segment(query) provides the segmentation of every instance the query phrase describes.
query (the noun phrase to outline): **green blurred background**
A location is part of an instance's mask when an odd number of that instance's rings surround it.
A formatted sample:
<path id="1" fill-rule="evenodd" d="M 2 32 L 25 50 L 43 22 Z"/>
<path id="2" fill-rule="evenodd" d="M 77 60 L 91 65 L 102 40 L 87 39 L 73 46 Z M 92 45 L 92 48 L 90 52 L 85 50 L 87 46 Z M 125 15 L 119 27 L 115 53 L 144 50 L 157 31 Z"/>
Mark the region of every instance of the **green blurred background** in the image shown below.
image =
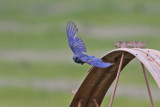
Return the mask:
<path id="1" fill-rule="evenodd" d="M 0 3 L 0 107 L 68 107 L 73 97 L 72 90 L 78 88 L 81 83 L 88 73 L 91 66 L 86 64 L 82 66 L 74 63 L 72 60 L 72 53 L 68 45 L 66 34 L 66 23 L 71 20 L 75 22 L 79 28 L 79 32 L 78 36 L 82 38 L 84 41 L 88 50 L 87 54 L 94 55 L 99 58 L 106 53 L 116 48 L 114 47 L 115 41 L 145 41 L 147 45 L 147 48 L 152 48 L 158 50 L 160 49 L 160 0 L 112 0 L 108 1 L 104 0 L 99 1 L 93 0 L 60 0 L 1 0 Z M 125 68 L 121 74 L 118 88 L 113 106 L 116 107 L 150 107 L 150 104 L 141 67 L 140 63 L 135 59 Z M 155 107 L 160 107 L 160 90 L 149 73 L 147 72 L 155 103 Z M 107 107 L 109 104 L 111 93 L 111 89 L 104 99 L 102 107 Z"/>

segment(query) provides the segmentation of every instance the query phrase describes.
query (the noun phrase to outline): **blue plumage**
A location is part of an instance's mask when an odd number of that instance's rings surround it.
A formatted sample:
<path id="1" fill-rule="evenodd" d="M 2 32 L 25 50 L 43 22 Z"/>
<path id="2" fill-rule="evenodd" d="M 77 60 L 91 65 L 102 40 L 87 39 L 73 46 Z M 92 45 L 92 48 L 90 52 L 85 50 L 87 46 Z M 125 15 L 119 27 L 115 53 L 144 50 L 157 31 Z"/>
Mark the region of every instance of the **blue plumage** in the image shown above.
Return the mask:
<path id="1" fill-rule="evenodd" d="M 89 56 L 83 53 L 83 52 L 87 52 L 87 50 L 84 43 L 82 39 L 81 39 L 76 36 L 78 32 L 78 29 L 75 24 L 71 21 L 70 20 L 67 24 L 67 28 L 66 31 L 69 44 L 70 47 L 74 54 L 73 59 L 75 62 L 84 65 L 82 64 L 87 63 L 96 67 L 104 68 L 108 67 L 112 65 L 112 63 L 105 63 L 100 59 L 96 58 L 93 56 Z"/>

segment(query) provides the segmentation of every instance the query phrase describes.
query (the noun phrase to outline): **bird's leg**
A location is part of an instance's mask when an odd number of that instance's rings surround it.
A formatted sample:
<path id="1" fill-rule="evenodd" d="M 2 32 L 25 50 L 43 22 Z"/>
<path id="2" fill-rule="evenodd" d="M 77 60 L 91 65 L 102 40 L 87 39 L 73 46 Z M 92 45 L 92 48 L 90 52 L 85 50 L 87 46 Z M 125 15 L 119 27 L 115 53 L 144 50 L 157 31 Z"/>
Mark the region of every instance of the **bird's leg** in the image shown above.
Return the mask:
<path id="1" fill-rule="evenodd" d="M 81 62 L 81 65 L 85 64 L 83 63 L 85 62 Z"/>

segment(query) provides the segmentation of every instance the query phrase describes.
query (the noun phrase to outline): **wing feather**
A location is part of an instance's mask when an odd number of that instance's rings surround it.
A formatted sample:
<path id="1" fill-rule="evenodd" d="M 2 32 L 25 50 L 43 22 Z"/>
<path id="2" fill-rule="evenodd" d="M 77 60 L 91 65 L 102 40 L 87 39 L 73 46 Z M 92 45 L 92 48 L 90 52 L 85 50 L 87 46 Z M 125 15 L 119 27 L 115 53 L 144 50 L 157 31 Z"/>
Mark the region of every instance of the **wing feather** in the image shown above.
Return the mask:
<path id="1" fill-rule="evenodd" d="M 77 52 L 87 52 L 87 50 L 83 41 L 83 40 L 77 37 L 76 36 L 78 32 L 78 29 L 74 23 L 75 22 L 69 21 L 67 24 L 67 26 L 66 31 L 69 44 L 70 47 L 74 53 Z"/>
<path id="2" fill-rule="evenodd" d="M 105 63 L 100 59 L 96 58 L 93 56 L 83 55 L 85 56 L 81 57 L 81 60 L 86 63 L 87 63 L 96 67 L 104 68 L 108 67 L 112 65 L 112 63 Z"/>

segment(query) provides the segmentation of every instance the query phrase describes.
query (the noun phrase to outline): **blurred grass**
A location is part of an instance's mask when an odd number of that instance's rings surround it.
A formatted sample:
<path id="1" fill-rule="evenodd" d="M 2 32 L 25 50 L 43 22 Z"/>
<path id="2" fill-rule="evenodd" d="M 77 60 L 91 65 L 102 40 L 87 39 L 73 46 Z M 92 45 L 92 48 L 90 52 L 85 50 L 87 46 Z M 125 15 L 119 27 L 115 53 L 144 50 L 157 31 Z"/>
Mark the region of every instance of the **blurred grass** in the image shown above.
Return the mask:
<path id="1" fill-rule="evenodd" d="M 68 106 L 70 102 L 67 101 L 73 100 L 72 99 L 73 96 L 72 93 L 66 92 L 52 92 L 40 91 L 29 89 L 19 88 L 15 88 L 11 87 L 9 88 L 1 88 L 0 91 L 1 95 L 0 100 L 0 106 L 3 107 L 66 107 L 67 104 Z"/>
<path id="2" fill-rule="evenodd" d="M 15 20 L 19 22 L 34 23 L 44 22 L 53 23 L 55 24 L 61 21 L 63 22 L 67 20 L 67 21 L 73 19 L 84 21 L 90 23 L 107 24 L 141 24 L 158 25 L 160 24 L 159 19 L 160 16 L 159 11 L 160 10 L 159 6 L 159 2 L 158 0 L 154 0 L 152 1 L 148 0 L 144 2 L 144 0 L 135 1 L 125 0 L 120 0 L 106 1 L 104 0 L 100 2 L 99 1 L 95 1 L 91 3 L 91 1 L 72 1 L 74 0 L 66 1 L 61 1 L 59 2 L 55 0 L 53 1 L 49 1 L 51 0 L 44 1 L 42 0 L 37 2 L 37 0 L 32 1 L 20 0 L 9 1 L 10 3 L 7 1 L 2 0 L 1 3 L 1 7 L 2 15 L 1 19 L 10 20 L 10 19 Z"/>
<path id="3" fill-rule="evenodd" d="M 69 92 L 49 92 L 33 90 L 29 89 L 17 88 L 1 88 L 0 91 L 1 95 L 0 99 L 1 107 L 64 107 L 69 106 L 70 102 L 67 101 L 73 100 L 72 99 L 73 95 Z M 132 98 L 122 97 L 116 97 L 114 102 L 113 105 L 115 107 L 136 107 L 150 107 L 150 103 L 149 100 L 141 99 Z M 110 97 L 105 97 L 101 107 L 105 107 L 109 105 Z M 160 103 L 160 102 L 156 100 L 154 101 L 155 107 L 158 107 Z"/>
<path id="4" fill-rule="evenodd" d="M 65 32 L 65 28 L 67 21 L 72 20 L 76 22 L 84 25 L 103 26 L 137 26 L 141 25 L 143 26 L 158 27 L 159 29 L 160 23 L 160 0 L 140 0 L 136 1 L 124 0 L 115 0 L 109 1 L 101 0 L 101 2 L 97 1 L 88 1 L 84 0 L 78 1 L 71 0 L 67 1 L 49 0 L 1 0 L 0 3 L 0 11 L 1 15 L 0 20 L 0 50 L 12 50 L 45 51 L 51 50 L 55 51 L 59 51 L 63 50 L 65 55 L 65 51 L 70 51 L 70 48 L 68 47 L 67 38 Z M 6 61 L 0 61 L 0 77 L 12 78 L 35 79 L 33 78 L 46 79 L 67 79 L 75 81 L 83 80 L 87 74 L 90 67 L 89 65 L 80 66 L 72 63 L 56 62 L 45 62 L 41 61 L 37 62 L 19 61 L 20 62 Z M 0 87 L 0 107 L 65 107 L 69 105 L 73 97 L 73 95 L 69 92 L 51 92 L 41 91 L 30 89 L 17 88 L 13 87 Z M 129 35 L 126 37 L 120 37 L 116 35 L 112 36 L 108 35 L 104 38 L 96 37 L 96 38 L 91 35 L 82 35 L 80 31 L 79 37 L 83 38 L 86 45 L 89 53 L 93 51 L 106 51 L 114 49 L 114 45 L 115 41 L 119 40 L 124 41 L 145 41 L 147 45 L 147 48 L 151 48 L 155 49 L 160 50 L 159 43 L 160 38 L 158 34 L 156 35 Z M 131 84 L 139 86 L 144 86 L 145 84 L 140 64 L 133 60 L 122 72 L 120 78 L 119 84 Z M 116 97 L 114 105 L 116 107 L 122 107 L 126 106 L 129 107 L 138 106 L 149 107 L 150 105 L 148 100 L 141 100 L 123 97 Z M 157 86 L 150 74 L 147 72 L 150 84 L 154 87 Z M 104 107 L 109 103 L 105 102 L 101 105 Z M 155 106 L 159 106 L 158 101 L 155 101 Z M 109 101 L 108 97 L 106 100 Z"/>
<path id="5" fill-rule="evenodd" d="M 65 34 L 60 34 L 56 33 L 58 34 L 41 35 L 37 36 L 33 35 L 12 35 L 11 34 L 7 35 L 2 35 L 0 41 L 0 49 L 3 50 L 11 49 L 26 50 L 37 50 L 41 51 L 46 50 L 51 50 L 56 51 L 61 50 L 70 51 L 70 48 L 69 48 L 67 39 Z M 87 37 L 79 35 L 82 37 L 88 50 L 88 51 L 93 50 L 106 50 L 110 49 L 110 50 L 115 48 L 115 41 L 142 41 L 146 42 L 147 46 L 147 48 L 150 48 L 160 50 L 160 49 L 159 45 L 157 45 L 159 42 L 160 37 L 158 35 L 146 36 L 139 36 L 133 37 L 135 36 L 125 37 L 117 37 L 99 38 L 92 38 L 92 36 L 87 36 Z M 59 35 L 60 36 L 55 36 L 55 35 Z M 99 45 L 96 45 L 97 44 Z"/>
<path id="6" fill-rule="evenodd" d="M 79 80 L 84 76 L 86 75 L 88 70 L 91 67 L 88 65 L 83 66 L 85 67 L 79 66 L 73 66 L 73 64 L 58 63 L 40 62 L 31 62 L 33 63 L 27 62 L 0 62 L 0 76 L 3 77 L 12 77 L 30 79 L 38 78 L 43 79 L 57 79 L 62 78 L 62 80 L 65 79 L 75 80 Z"/>
<path id="7" fill-rule="evenodd" d="M 1 60 L 0 64 L 1 68 L 0 69 L 0 77 L 11 78 L 20 78 L 25 80 L 28 79 L 35 79 L 33 78 L 40 79 L 49 79 L 47 80 L 60 79 L 65 80 L 65 79 L 74 81 L 77 80 L 83 80 L 86 76 L 88 73 L 89 68 L 90 70 L 90 66 L 86 64 L 82 66 L 80 65 L 76 65 L 72 63 L 58 63 L 40 62 L 31 62 L 33 63 L 25 62 L 7 62 L 9 61 L 3 62 Z M 137 59 L 136 61 L 134 60 L 127 65 L 121 73 L 119 84 L 132 84 L 136 86 L 145 86 L 145 82 L 144 77 L 140 63 L 139 63 Z M 151 86 L 157 87 L 157 85 L 152 77 L 149 72 L 147 72 L 148 78 Z"/>
<path id="8" fill-rule="evenodd" d="M 150 101 L 149 100 L 134 98 L 120 97 L 116 97 L 113 104 L 114 107 L 151 107 Z M 104 100 L 101 106 L 104 107 L 109 106 L 110 97 L 106 97 L 108 98 L 104 98 Z M 154 101 L 154 106 L 157 107 L 160 105 L 160 102 L 158 101 Z"/>

